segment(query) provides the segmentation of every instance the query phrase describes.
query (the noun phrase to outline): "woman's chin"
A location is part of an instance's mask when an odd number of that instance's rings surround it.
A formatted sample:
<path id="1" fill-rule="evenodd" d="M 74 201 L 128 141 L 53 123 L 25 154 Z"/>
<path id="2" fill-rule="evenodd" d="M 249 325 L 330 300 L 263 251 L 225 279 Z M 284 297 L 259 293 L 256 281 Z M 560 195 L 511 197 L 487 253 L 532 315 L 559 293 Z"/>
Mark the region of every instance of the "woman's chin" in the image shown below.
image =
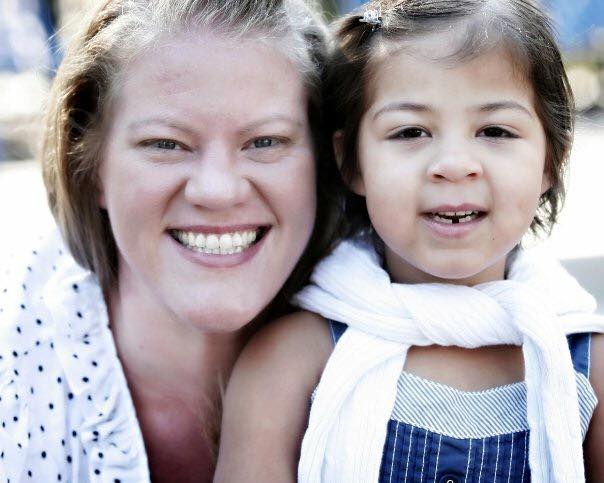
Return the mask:
<path id="1" fill-rule="evenodd" d="M 210 308 L 206 307 L 199 307 L 193 308 L 184 313 L 180 314 L 180 318 L 183 323 L 204 332 L 224 334 L 235 332 L 240 330 L 254 320 L 262 310 L 263 306 L 258 305 L 247 307 L 234 305 L 232 300 L 220 300 Z"/>

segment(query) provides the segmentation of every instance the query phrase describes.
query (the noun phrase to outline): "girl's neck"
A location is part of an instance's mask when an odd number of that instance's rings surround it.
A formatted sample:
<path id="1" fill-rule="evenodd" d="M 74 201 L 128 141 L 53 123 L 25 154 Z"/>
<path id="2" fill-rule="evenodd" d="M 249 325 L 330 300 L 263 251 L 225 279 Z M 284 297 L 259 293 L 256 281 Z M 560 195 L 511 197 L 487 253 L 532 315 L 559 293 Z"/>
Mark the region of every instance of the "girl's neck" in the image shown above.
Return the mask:
<path id="1" fill-rule="evenodd" d="M 506 257 L 494 263 L 478 273 L 453 279 L 441 278 L 437 276 L 423 271 L 419 268 L 408 263 L 395 254 L 387 247 L 385 247 L 384 254 L 384 263 L 386 271 L 390 274 L 391 281 L 397 283 L 417 284 L 422 283 L 443 283 L 459 285 L 472 286 L 488 282 L 505 279 L 506 271 Z"/>
<path id="2" fill-rule="evenodd" d="M 118 286 L 107 296 L 111 328 L 114 336 L 118 354 L 135 400 L 159 404 L 176 399 L 192 408 L 205 407 L 209 401 L 215 401 L 219 394 L 221 385 L 226 383 L 234 363 L 245 341 L 245 335 L 242 331 L 234 333 L 208 333 L 193 325 L 178 320 L 149 293 L 127 272 L 120 271 Z"/>

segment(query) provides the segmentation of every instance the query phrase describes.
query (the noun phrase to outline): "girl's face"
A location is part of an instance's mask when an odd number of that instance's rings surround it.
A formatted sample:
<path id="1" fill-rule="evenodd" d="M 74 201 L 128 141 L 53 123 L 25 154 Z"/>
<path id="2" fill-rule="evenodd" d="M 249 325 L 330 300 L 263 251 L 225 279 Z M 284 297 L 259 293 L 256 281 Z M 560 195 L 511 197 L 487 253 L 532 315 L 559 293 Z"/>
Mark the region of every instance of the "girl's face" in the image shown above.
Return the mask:
<path id="1" fill-rule="evenodd" d="M 453 66 L 431 55 L 415 55 L 418 49 L 405 48 L 381 62 L 372 83 L 371 104 L 361 121 L 358 149 L 361 175 L 353 184 L 353 189 L 366 197 L 367 207 L 373 226 L 385 244 L 385 260 L 393 281 L 413 283 L 442 281 L 470 285 L 503 278 L 506 256 L 520 240 L 531 224 L 540 196 L 549 186 L 544 171 L 546 148 L 545 134 L 534 107 L 532 89 L 524 79 L 519 68 L 504 50 L 494 50 Z M 429 52 L 431 46 L 417 45 L 420 53 Z"/>
<path id="2" fill-rule="evenodd" d="M 293 269 L 309 238 L 314 223 L 315 205 L 314 158 L 307 116 L 307 98 L 298 68 L 278 49 L 253 41 L 231 41 L 217 36 L 191 34 L 164 42 L 126 67 L 114 107 L 100 172 L 102 191 L 100 204 L 107 209 L 119 253 L 119 281 L 127 277 L 150 304 L 172 318 L 208 330 L 233 331 L 250 321 L 271 301 Z"/>

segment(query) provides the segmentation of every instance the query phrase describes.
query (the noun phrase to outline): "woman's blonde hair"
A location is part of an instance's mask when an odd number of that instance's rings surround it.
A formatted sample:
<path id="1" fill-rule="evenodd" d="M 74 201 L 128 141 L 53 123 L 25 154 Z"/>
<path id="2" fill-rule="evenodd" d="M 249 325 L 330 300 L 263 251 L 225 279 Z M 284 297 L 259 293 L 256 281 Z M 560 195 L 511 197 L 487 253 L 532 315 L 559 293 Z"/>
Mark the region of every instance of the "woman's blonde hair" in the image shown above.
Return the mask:
<path id="1" fill-rule="evenodd" d="M 124 66 L 136 56 L 154 47 L 159 38 L 207 29 L 232 38 L 245 38 L 267 42 L 284 51 L 299 67 L 307 88 L 309 116 L 317 161 L 318 196 L 316 229 L 302 260 L 307 263 L 290 277 L 290 291 L 297 288 L 291 280 L 303 281 L 315 256 L 327 242 L 331 203 L 326 202 L 328 192 L 330 164 L 321 126 L 321 78 L 327 53 L 326 28 L 313 9 L 302 0 L 106 0 L 94 14 L 86 27 L 72 42 L 55 78 L 45 120 L 45 131 L 41 153 L 44 178 L 51 210 L 71 252 L 79 264 L 95 273 L 104 289 L 113 286 L 116 280 L 118 256 L 107 213 L 99 207 L 99 183 L 98 174 L 106 126 L 110 119 L 111 96 L 119 87 L 119 78 Z"/>

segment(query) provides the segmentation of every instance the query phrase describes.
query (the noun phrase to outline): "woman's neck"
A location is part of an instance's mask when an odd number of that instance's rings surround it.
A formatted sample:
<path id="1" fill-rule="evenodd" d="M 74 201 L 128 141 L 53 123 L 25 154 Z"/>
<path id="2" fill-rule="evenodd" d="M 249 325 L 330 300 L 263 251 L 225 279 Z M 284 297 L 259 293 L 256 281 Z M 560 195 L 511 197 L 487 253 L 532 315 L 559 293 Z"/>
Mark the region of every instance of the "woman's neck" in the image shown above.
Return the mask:
<path id="1" fill-rule="evenodd" d="M 118 354 L 123 366 L 130 388 L 136 401 L 162 402 L 177 399 L 191 408 L 201 408 L 218 397 L 221 384 L 226 384 L 233 365 L 245 341 L 244 332 L 228 333 L 208 333 L 191 324 L 178 320 L 149 293 L 127 273 L 120 273 L 118 286 L 107 295 L 111 327 L 116 343 Z"/>

